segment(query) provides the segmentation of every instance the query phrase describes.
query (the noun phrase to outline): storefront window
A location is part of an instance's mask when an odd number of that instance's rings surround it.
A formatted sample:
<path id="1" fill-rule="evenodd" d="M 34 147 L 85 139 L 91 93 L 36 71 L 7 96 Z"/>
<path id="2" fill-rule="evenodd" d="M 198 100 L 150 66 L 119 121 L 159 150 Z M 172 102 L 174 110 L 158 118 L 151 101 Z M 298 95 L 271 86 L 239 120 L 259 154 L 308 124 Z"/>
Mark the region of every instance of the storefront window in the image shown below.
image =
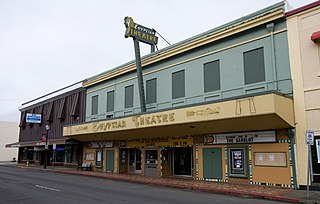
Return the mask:
<path id="1" fill-rule="evenodd" d="M 78 145 L 66 145 L 65 148 L 65 163 L 78 163 Z"/>
<path id="2" fill-rule="evenodd" d="M 243 147 L 236 148 L 236 147 L 234 148 L 229 148 L 228 151 L 228 158 L 229 176 L 238 177 L 247 177 L 247 165 L 248 167 L 247 160 L 246 149 Z"/>

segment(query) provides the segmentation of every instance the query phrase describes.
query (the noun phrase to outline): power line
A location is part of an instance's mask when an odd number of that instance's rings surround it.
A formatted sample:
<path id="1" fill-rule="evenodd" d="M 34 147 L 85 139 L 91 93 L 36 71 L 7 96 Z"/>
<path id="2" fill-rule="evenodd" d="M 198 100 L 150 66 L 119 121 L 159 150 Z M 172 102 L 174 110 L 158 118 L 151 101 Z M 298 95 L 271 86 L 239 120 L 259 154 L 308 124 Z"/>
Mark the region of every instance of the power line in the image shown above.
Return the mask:
<path id="1" fill-rule="evenodd" d="M 170 46 L 172 45 L 160 34 L 157 30 L 156 33 Z"/>

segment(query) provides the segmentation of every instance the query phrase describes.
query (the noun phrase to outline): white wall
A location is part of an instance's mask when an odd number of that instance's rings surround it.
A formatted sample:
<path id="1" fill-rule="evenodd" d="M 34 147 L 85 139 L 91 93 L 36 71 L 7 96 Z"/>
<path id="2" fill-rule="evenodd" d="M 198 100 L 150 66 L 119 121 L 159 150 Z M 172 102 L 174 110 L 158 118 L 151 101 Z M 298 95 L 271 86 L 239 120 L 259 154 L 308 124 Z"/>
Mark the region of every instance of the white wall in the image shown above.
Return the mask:
<path id="1" fill-rule="evenodd" d="M 18 141 L 19 133 L 19 128 L 18 123 L 14 122 L 6 122 L 0 121 L 0 161 L 11 161 L 13 157 L 18 158 L 18 148 L 5 148 L 5 146 L 6 144 L 13 143 Z"/>

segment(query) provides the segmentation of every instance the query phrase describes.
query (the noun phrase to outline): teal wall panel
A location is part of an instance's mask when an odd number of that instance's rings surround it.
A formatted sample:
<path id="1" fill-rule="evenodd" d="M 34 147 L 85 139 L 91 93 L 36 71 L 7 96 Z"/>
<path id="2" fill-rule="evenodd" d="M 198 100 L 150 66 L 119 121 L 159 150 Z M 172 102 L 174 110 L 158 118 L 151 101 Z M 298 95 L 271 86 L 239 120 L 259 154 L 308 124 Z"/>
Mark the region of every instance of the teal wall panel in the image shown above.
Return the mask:
<path id="1" fill-rule="evenodd" d="M 148 111 L 153 111 L 210 101 L 218 100 L 255 93 L 259 93 L 264 91 L 277 90 L 288 95 L 292 95 L 292 90 L 289 61 L 287 35 L 285 30 L 278 33 L 274 34 L 274 51 L 272 44 L 272 36 L 264 25 L 206 45 L 201 47 L 142 68 L 143 69 L 144 85 L 146 85 L 146 80 L 157 78 L 157 102 L 146 107 Z M 113 114 L 115 118 L 136 113 L 140 113 L 140 102 L 136 76 L 136 72 L 134 71 L 87 88 L 86 121 L 101 119 L 105 119 L 108 114 Z M 244 80 L 244 70 L 243 53 L 263 46 L 264 54 L 265 76 L 265 81 L 253 84 L 245 85 Z M 216 60 L 220 60 L 220 73 L 221 89 L 212 92 L 204 93 L 204 87 L 203 64 L 210 62 Z M 172 73 L 185 69 L 185 97 L 172 100 Z M 132 108 L 124 108 L 124 100 L 125 87 L 129 85 L 134 85 L 134 100 Z M 115 90 L 115 110 L 110 113 L 106 112 L 106 100 L 107 91 Z M 91 96 L 99 94 L 99 111 L 97 116 L 91 116 Z M 286 28 L 285 21 L 275 23 L 275 32 Z M 204 54 L 208 55 L 199 57 Z M 274 72 L 275 68 L 276 74 Z"/>

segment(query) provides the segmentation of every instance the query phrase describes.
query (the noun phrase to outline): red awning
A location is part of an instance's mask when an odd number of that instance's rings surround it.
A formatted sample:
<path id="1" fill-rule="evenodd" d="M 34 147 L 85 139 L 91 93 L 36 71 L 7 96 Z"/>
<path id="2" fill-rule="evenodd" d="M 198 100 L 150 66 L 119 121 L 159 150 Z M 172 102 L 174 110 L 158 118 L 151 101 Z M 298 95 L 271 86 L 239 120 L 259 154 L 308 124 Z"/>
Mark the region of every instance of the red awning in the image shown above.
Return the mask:
<path id="1" fill-rule="evenodd" d="M 319 44 L 320 42 L 320 31 L 316 31 L 318 32 L 314 32 L 311 36 L 311 40 L 314 41 L 314 42 Z"/>

